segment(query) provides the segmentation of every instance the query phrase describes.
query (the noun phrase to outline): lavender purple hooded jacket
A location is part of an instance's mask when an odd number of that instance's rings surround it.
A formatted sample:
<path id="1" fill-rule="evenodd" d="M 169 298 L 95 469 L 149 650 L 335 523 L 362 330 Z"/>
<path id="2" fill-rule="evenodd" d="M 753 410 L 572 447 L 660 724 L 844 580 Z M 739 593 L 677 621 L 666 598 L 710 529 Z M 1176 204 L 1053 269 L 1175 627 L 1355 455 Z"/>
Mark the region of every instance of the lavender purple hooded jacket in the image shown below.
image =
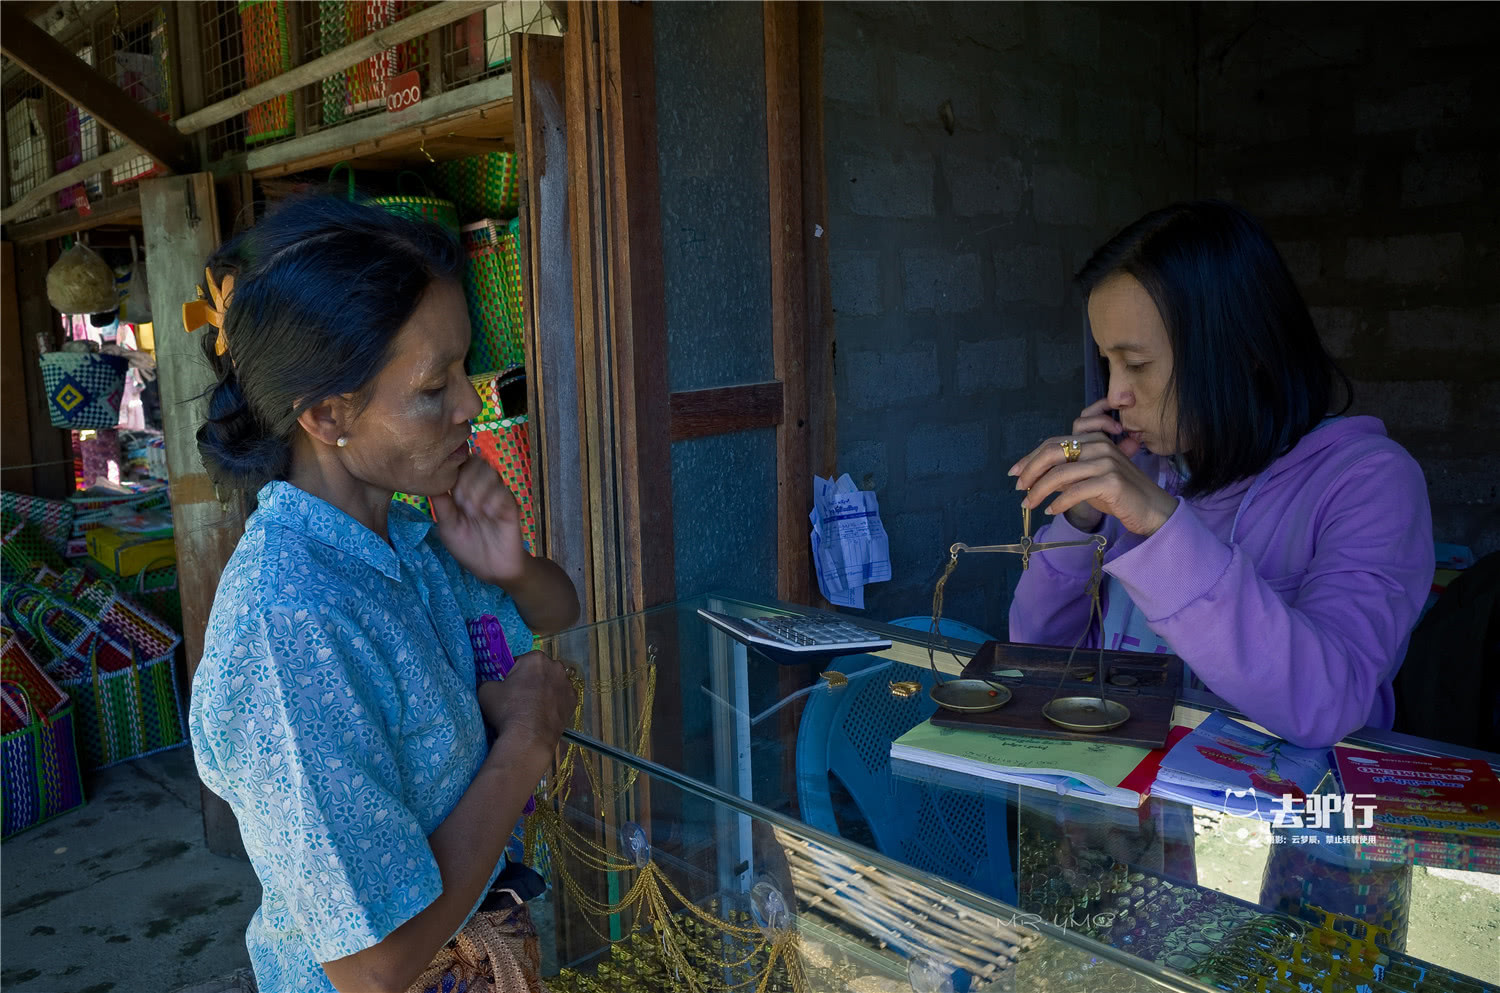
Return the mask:
<path id="1" fill-rule="evenodd" d="M 1374 417 L 1332 419 L 1309 433 L 1258 476 L 1193 500 L 1181 498 L 1168 522 L 1148 539 L 1127 532 L 1114 517 L 1106 517 L 1105 597 L 1127 597 L 1151 630 L 1185 661 L 1200 681 L 1254 721 L 1297 745 L 1328 746 L 1364 725 L 1390 728 L 1394 713 L 1392 682 L 1433 579 L 1434 553 L 1429 502 L 1422 470 Z M 1019 582 L 1010 612 L 1010 637 L 1016 642 L 1073 645 L 1090 617 L 1085 594 L 1094 552 L 1085 546 L 1037 554 Z M 1168 459 L 1142 451 L 1134 461 L 1170 493 L 1178 491 L 1179 477 Z M 1086 537 L 1061 515 L 1035 535 L 1039 541 Z M 1096 622 L 1085 644 L 1096 648 L 1103 633 Z"/>

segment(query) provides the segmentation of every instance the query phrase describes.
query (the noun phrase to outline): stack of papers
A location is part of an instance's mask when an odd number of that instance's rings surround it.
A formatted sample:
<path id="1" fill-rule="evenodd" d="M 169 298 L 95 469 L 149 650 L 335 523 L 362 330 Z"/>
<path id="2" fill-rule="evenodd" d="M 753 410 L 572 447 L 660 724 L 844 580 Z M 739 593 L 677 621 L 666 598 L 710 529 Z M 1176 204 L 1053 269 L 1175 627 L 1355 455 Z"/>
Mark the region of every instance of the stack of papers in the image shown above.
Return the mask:
<path id="1" fill-rule="evenodd" d="M 1296 747 L 1281 739 L 1256 731 L 1215 711 L 1168 752 L 1150 792 L 1154 796 L 1275 823 L 1279 813 L 1289 809 L 1280 798 L 1285 795 L 1295 799 L 1294 810 L 1330 776 L 1329 750 Z"/>
<path id="2" fill-rule="evenodd" d="M 926 721 L 894 741 L 889 752 L 893 763 L 907 762 L 995 781 L 1012 783 L 1122 807 L 1135 808 L 1143 802 L 1166 749 L 1153 750 L 1105 742 L 1047 738 L 937 727 Z M 1168 739 L 1170 743 L 1188 732 L 1178 727 Z"/>
<path id="3" fill-rule="evenodd" d="M 812 525 L 811 540 L 820 593 L 835 606 L 864 608 L 863 588 L 868 583 L 891 579 L 889 540 L 879 517 L 878 501 L 872 491 L 860 491 L 846 472 L 836 481 L 814 476 L 814 507 L 810 515 Z"/>

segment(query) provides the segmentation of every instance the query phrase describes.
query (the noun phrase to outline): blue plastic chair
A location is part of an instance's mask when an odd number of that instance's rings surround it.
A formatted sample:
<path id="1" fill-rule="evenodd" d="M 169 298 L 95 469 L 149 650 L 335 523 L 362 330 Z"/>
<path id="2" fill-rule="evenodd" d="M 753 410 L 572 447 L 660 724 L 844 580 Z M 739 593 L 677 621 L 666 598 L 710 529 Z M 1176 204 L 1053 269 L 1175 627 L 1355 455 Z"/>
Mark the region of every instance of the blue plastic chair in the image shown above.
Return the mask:
<path id="1" fill-rule="evenodd" d="M 1006 801 L 995 796 L 930 786 L 890 774 L 889 747 L 894 739 L 931 716 L 936 707 L 926 692 L 934 682 L 930 671 L 866 655 L 835 658 L 829 668 L 851 677 L 842 690 L 820 685 L 808 698 L 799 729 L 796 759 L 799 804 L 805 823 L 834 835 L 840 834 L 830 793 L 830 776 L 837 777 L 847 790 L 883 855 L 1015 905 Z M 945 636 L 980 642 L 993 639 L 975 627 L 943 619 L 940 629 Z M 904 700 L 891 694 L 888 683 L 894 679 L 920 681 L 923 692 Z M 910 617 L 891 622 L 899 626 L 923 630 L 931 626 L 929 617 Z"/>

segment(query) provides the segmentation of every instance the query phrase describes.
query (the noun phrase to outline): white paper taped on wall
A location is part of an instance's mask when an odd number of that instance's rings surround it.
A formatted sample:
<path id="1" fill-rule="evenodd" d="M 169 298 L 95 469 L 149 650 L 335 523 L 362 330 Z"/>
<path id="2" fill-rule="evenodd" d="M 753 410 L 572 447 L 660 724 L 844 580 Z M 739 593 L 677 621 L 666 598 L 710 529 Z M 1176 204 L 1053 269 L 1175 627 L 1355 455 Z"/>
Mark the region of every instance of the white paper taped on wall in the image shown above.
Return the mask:
<path id="1" fill-rule="evenodd" d="M 814 507 L 810 516 L 812 524 L 811 540 L 820 593 L 834 605 L 864 609 L 864 585 L 874 582 L 888 581 L 892 576 L 888 537 L 879 517 L 878 503 L 874 492 L 859 490 L 847 473 L 836 480 L 814 476 Z"/>

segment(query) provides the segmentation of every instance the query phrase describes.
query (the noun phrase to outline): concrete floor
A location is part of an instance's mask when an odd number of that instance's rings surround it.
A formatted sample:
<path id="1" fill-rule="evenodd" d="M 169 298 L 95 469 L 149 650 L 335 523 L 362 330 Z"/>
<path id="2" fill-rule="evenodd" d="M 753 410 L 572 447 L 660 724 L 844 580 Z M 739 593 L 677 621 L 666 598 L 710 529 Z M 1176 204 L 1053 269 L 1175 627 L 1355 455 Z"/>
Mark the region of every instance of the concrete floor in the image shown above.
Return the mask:
<path id="1" fill-rule="evenodd" d="M 86 805 L 7 840 L 0 848 L 0 941 L 4 941 L 0 985 L 8 993 L 167 993 L 184 987 L 194 993 L 253 991 L 243 932 L 260 899 L 260 886 L 248 862 L 215 857 L 204 846 L 198 782 L 189 749 L 183 747 L 116 766 L 85 777 Z"/>

